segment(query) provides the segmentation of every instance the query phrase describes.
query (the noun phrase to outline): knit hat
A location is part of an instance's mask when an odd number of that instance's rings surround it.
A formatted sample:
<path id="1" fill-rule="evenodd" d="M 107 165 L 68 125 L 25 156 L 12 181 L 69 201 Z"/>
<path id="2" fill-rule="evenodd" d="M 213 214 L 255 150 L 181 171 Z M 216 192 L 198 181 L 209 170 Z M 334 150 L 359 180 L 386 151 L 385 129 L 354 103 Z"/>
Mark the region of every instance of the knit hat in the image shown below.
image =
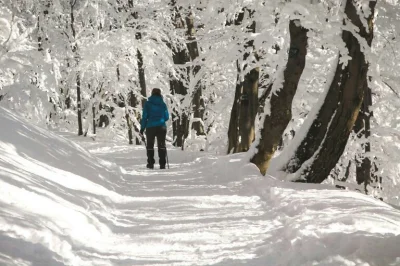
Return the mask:
<path id="1" fill-rule="evenodd" d="M 162 96 L 161 95 L 161 89 L 157 88 L 153 88 L 151 94 L 152 95 Z"/>

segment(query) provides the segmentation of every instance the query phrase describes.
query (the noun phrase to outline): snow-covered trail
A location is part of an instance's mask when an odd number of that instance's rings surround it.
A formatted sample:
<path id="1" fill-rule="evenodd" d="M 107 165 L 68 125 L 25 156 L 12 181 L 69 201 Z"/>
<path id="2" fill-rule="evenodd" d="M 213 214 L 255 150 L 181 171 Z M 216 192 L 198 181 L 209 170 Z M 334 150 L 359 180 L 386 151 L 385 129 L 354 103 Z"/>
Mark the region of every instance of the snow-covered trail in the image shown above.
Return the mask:
<path id="1" fill-rule="evenodd" d="M 249 164 L 243 155 L 216 156 L 201 152 L 184 152 L 170 148 L 169 153 L 171 169 L 161 170 L 145 170 L 145 151 L 143 146 L 131 146 L 116 142 L 79 138 L 69 134 L 56 134 L 35 126 L 8 111 L 0 108 L 0 217 L 0 265 L 31 266 L 87 266 L 186 265 L 218 265 L 289 266 L 330 265 L 391 266 L 400 265 L 400 211 L 378 200 L 355 192 L 337 190 L 329 186 L 300 184 L 282 182 L 271 177 L 262 177 L 254 165 Z"/>
<path id="2" fill-rule="evenodd" d="M 337 190 L 328 186 L 282 183 L 269 178 L 260 177 L 254 166 L 245 164 L 241 155 L 215 157 L 206 153 L 191 153 L 173 149 L 169 151 L 172 169 L 162 170 L 145 170 L 145 147 L 130 147 L 123 144 L 81 143 L 93 154 L 108 161 L 112 161 L 121 168 L 124 175 L 119 184 L 118 193 L 137 198 L 137 203 L 130 203 L 126 206 L 116 205 L 117 217 L 124 217 L 126 226 L 134 228 L 130 232 L 134 242 L 151 246 L 131 255 L 142 259 L 147 265 L 146 258 L 158 258 L 163 263 L 177 265 L 353 265 L 400 265 L 400 213 L 386 204 L 357 193 Z M 135 227 L 140 224 L 147 224 L 142 227 Z"/>
<path id="3" fill-rule="evenodd" d="M 92 153 L 101 158 L 113 162 L 122 169 L 123 177 L 114 183 L 116 191 L 120 194 L 137 199 L 125 204 L 114 204 L 114 209 L 105 224 L 114 219 L 112 231 L 120 233 L 130 234 L 130 245 L 134 244 L 143 248 L 131 251 L 131 256 L 137 258 L 136 265 L 142 262 L 147 265 L 156 262 L 162 264 L 187 265 L 208 265 L 217 263 L 223 260 L 244 260 L 256 257 L 256 250 L 263 241 L 271 226 L 267 213 L 260 198 L 249 193 L 244 192 L 240 182 L 235 183 L 229 177 L 224 184 L 219 178 L 224 167 L 217 164 L 217 160 L 208 154 L 183 152 L 175 149 L 169 149 L 170 169 L 162 170 L 157 169 L 151 170 L 145 168 L 145 152 L 144 147 L 110 144 L 100 143 L 82 143 Z M 212 182 L 213 178 L 218 181 Z"/>

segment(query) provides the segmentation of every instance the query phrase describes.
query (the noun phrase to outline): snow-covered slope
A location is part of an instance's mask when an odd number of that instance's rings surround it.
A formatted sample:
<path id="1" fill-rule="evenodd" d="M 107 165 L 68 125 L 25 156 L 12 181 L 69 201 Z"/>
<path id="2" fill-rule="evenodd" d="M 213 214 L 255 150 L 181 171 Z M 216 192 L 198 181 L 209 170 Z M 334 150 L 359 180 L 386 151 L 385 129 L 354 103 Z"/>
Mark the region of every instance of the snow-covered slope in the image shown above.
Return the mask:
<path id="1" fill-rule="evenodd" d="M 357 193 L 336 190 L 326 186 L 306 185 L 280 182 L 270 177 L 261 177 L 254 166 L 244 162 L 243 155 L 216 157 L 206 153 L 192 153 L 169 149 L 171 169 L 149 171 L 144 168 L 144 148 L 140 146 L 129 146 L 122 143 L 95 142 L 90 139 L 82 139 L 65 134 L 65 138 L 37 127 L 5 110 L 0 108 L 0 265 L 33 265 L 37 266 L 70 265 L 280 265 L 400 265 L 400 212 L 389 205 Z"/>

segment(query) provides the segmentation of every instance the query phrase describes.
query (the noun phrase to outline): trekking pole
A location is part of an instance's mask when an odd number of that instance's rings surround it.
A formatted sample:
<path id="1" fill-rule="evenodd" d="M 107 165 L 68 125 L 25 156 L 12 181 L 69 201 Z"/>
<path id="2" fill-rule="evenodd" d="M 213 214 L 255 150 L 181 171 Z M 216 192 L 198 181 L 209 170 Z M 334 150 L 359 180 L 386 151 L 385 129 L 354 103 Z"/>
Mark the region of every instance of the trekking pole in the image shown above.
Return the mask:
<path id="1" fill-rule="evenodd" d="M 170 169 L 168 157 L 167 150 L 166 146 L 165 148 L 166 159 L 167 163 L 168 169 Z"/>
<path id="2" fill-rule="evenodd" d="M 142 141 L 144 142 L 146 148 L 147 148 L 147 144 L 144 136 L 141 134 Z"/>

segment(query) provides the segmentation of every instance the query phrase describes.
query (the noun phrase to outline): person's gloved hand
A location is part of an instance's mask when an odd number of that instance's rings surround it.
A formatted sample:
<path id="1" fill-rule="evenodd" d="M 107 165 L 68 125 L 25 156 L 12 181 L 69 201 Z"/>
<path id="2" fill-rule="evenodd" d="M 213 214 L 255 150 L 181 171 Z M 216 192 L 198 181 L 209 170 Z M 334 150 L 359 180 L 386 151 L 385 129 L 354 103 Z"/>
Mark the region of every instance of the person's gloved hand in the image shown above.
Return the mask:
<path id="1" fill-rule="evenodd" d="M 144 129 L 140 129 L 140 134 L 143 135 L 144 131 Z"/>

